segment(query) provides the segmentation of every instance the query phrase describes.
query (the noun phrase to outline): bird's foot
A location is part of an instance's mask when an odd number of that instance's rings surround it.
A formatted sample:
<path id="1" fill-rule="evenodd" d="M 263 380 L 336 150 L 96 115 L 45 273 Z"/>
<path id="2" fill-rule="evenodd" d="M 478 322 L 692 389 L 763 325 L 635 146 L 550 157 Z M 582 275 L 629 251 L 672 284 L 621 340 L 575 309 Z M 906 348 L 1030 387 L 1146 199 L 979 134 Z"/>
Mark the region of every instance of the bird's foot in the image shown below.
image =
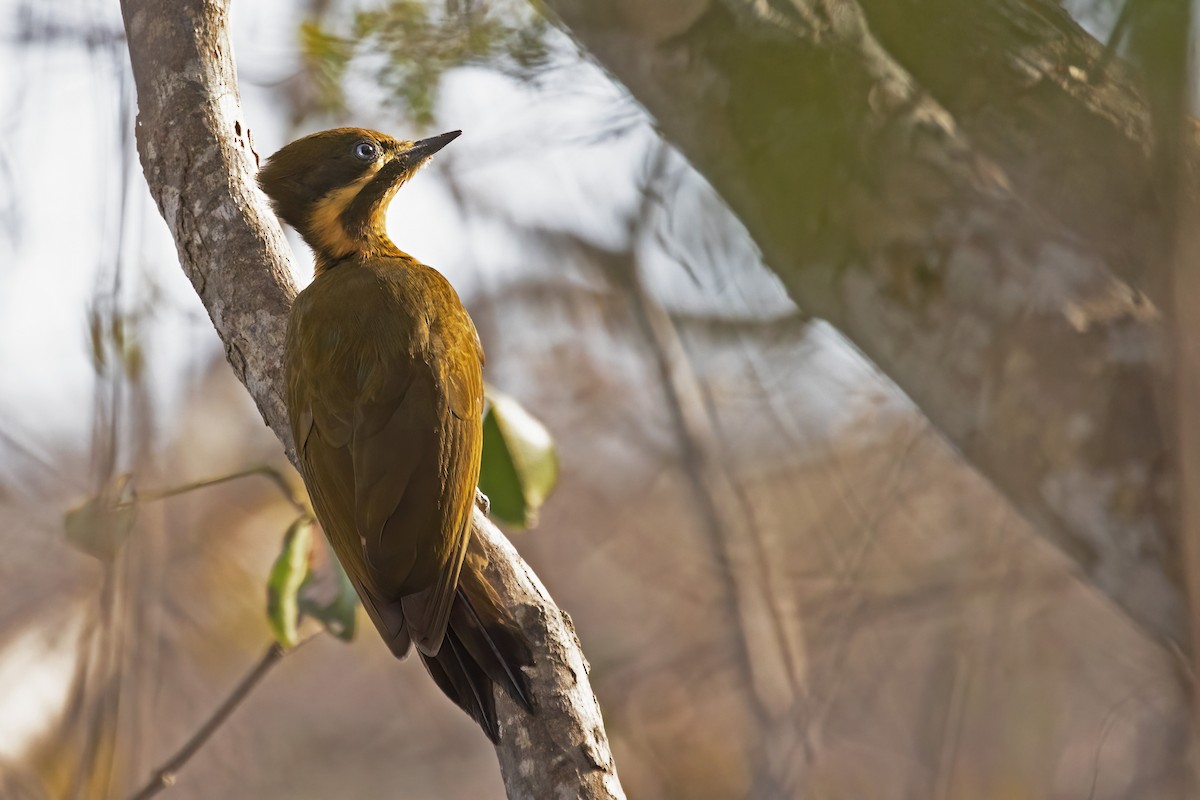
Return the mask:
<path id="1" fill-rule="evenodd" d="M 486 517 L 490 515 L 490 500 L 487 495 L 477 488 L 476 489 L 475 498 L 476 504 Z"/>

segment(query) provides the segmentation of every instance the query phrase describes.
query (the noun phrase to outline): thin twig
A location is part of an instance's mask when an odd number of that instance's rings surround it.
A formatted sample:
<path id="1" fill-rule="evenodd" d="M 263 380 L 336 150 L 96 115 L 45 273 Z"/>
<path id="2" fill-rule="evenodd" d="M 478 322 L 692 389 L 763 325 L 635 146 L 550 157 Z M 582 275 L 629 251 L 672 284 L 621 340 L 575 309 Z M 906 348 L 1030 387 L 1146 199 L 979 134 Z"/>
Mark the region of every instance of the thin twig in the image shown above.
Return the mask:
<path id="1" fill-rule="evenodd" d="M 241 681 L 230 695 L 213 714 L 188 740 L 183 746 L 154 773 L 150 781 L 139 791 L 131 796 L 131 800 L 145 800 L 174 785 L 178 773 L 247 697 L 258 684 L 285 655 L 294 651 L 313 638 L 314 634 L 303 639 L 289 651 L 277 642 L 272 643 L 252 671 Z"/>
<path id="2" fill-rule="evenodd" d="M 1104 47 L 1102 52 L 1088 72 L 1088 81 L 1092 84 L 1098 84 L 1116 53 L 1117 49 L 1124 40 L 1132 14 L 1134 0 L 1125 0 Z"/>
<path id="3" fill-rule="evenodd" d="M 125 507 L 137 502 L 148 502 L 161 500 L 243 478 L 257 475 L 266 478 L 278 488 L 288 502 L 302 514 L 311 517 L 313 512 L 294 494 L 290 485 L 278 469 L 268 465 L 262 465 L 215 478 L 207 479 L 165 489 L 142 491 L 136 492 L 134 499 L 118 505 L 118 507 Z"/>

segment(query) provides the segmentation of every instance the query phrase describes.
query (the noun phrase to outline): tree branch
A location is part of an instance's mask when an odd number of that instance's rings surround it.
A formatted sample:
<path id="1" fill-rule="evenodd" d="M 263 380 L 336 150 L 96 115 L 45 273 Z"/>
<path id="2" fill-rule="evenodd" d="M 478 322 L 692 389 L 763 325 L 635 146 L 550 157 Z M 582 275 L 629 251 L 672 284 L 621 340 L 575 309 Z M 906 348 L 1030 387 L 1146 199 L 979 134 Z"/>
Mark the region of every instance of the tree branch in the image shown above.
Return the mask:
<path id="1" fill-rule="evenodd" d="M 941 433 L 1043 533 L 1074 559 L 1088 578 L 1151 632 L 1188 643 L 1178 558 L 1175 476 L 1163 434 L 1172 412 L 1164 384 L 1163 257 L 1171 241 L 1151 182 L 1149 114 L 1124 65 L 1111 64 L 1100 85 L 1087 82 L 1087 71 L 1102 50 L 1053 0 L 860 0 L 711 0 L 634 4 L 610 0 L 547 0 L 572 33 L 651 113 L 664 133 L 729 202 L 801 308 L 834 324 L 911 397 Z"/>
<path id="2" fill-rule="evenodd" d="M 181 263 L 209 313 L 232 366 L 294 463 L 295 457 L 284 404 L 281 359 L 288 310 L 296 292 L 288 269 L 289 253 L 278 224 L 254 182 L 253 150 L 241 113 L 228 25 L 228 0 L 185 0 L 166 6 L 152 0 L 123 0 L 122 9 L 139 101 L 138 148 L 149 187 L 176 243 Z M 489 557 L 489 574 L 503 602 L 513 609 L 535 656 L 529 680 L 537 713 L 530 717 L 500 692 L 497 701 L 502 733 L 497 752 L 509 797 L 623 798 L 599 709 L 588 680 L 588 668 L 569 617 L 555 605 L 535 575 L 495 527 L 477 510 L 474 529 Z"/>

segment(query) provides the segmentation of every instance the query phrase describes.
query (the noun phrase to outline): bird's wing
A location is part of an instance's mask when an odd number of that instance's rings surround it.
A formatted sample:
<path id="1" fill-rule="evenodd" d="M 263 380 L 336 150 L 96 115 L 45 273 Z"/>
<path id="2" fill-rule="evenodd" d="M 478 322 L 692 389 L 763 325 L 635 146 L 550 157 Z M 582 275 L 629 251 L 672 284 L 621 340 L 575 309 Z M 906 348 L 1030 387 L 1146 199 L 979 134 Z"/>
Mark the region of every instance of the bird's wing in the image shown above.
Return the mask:
<path id="1" fill-rule="evenodd" d="M 426 590 L 404 597 L 403 608 L 412 639 L 423 654 L 436 655 L 441 644 L 450 618 L 462 564 L 470 538 L 476 486 L 480 467 L 482 443 L 482 414 L 483 402 L 482 351 L 471 320 L 459 306 L 460 319 L 444 337 L 435 337 L 435 346 L 442 349 L 434 359 L 440 401 L 439 420 L 441 428 L 438 471 L 443 477 L 441 488 L 441 546 L 442 570 L 435 583 Z"/>
<path id="2" fill-rule="evenodd" d="M 385 583 L 366 557 L 364 539 L 359 530 L 359 519 L 371 516 L 358 506 L 377 507 L 388 502 L 384 493 L 356 479 L 356 468 L 366 471 L 371 465 L 357 465 L 355 442 L 370 441 L 383 409 L 401 404 L 412 374 L 404 369 L 391 370 L 375 388 L 376 396 L 368 403 L 360 403 L 356 377 L 347 367 L 348 360 L 339 338 L 321 330 L 321 315 L 308 315 L 310 297 L 300 296 L 291 317 L 285 357 L 288 408 L 298 459 L 315 511 L 336 554 L 382 637 L 399 658 L 407 653 L 410 642 L 399 598 L 388 595 Z M 392 465 L 403 471 L 413 471 L 419 447 L 391 448 L 400 458 Z M 404 481 L 398 481 L 397 491 L 404 492 Z M 369 460 L 373 448 L 364 448 Z M 377 484 L 387 476 L 376 476 Z"/>
<path id="3" fill-rule="evenodd" d="M 414 356 L 410 347 L 379 348 L 375 358 L 348 358 L 337 337 L 320 337 L 311 320 L 289 332 L 287 361 L 290 412 L 297 449 L 318 517 L 377 626 L 394 651 L 410 637 L 427 656 L 436 654 L 444 638 L 470 530 L 481 443 L 482 379 L 478 340 L 464 310 L 466 328 L 450 325 L 444 338 L 435 330 L 426 357 Z M 471 332 L 468 342 L 455 338 L 455 333 Z"/>

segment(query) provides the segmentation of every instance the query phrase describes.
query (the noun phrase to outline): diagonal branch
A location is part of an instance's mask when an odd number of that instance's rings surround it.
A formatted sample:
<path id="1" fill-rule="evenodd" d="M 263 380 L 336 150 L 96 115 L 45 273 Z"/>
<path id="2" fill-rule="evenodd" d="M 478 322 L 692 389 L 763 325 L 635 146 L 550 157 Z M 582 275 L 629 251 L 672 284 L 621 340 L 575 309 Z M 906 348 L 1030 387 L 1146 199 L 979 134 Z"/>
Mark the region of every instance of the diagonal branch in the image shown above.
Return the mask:
<path id="1" fill-rule="evenodd" d="M 961 454 L 1076 563 L 1083 574 L 1150 632 L 1186 644 L 1188 635 L 1178 560 L 1177 486 L 1165 433 L 1173 399 L 1165 392 L 1163 257 L 1170 239 L 1150 178 L 1150 114 L 1126 67 L 1113 63 L 1099 85 L 1087 82 L 1087 71 L 1103 51 L 1053 0 L 719 0 L 632 4 L 603 0 L 547 0 L 573 35 L 649 110 L 662 132 L 730 204 L 802 310 L 831 322 L 904 391 Z"/>
<path id="2" fill-rule="evenodd" d="M 289 253 L 280 228 L 254 183 L 254 152 L 242 118 L 228 24 L 229 0 L 185 0 L 165 6 L 153 0 L 123 0 L 122 9 L 139 100 L 138 147 L 149 188 L 176 242 L 181 264 L 204 304 L 225 347 L 228 360 L 294 462 L 294 453 L 284 405 L 281 361 L 287 313 L 296 291 L 288 269 Z M 537 713 L 530 718 L 503 694 L 496 699 L 502 732 L 497 752 L 509 797 L 623 798 L 600 712 L 588 679 L 588 668 L 569 617 L 558 609 L 532 571 L 482 512 L 475 512 L 475 531 L 490 559 L 488 571 L 501 599 L 513 610 L 533 651 L 535 664 L 529 677 Z"/>

